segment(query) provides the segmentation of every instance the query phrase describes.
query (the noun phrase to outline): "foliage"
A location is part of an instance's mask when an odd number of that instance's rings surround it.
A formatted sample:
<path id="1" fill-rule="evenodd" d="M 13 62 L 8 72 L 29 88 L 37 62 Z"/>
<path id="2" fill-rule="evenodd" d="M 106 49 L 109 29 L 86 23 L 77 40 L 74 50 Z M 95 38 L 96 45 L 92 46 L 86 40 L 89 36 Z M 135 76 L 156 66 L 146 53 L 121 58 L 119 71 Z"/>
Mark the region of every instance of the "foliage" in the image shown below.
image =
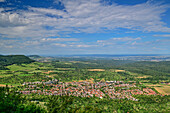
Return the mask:
<path id="1" fill-rule="evenodd" d="M 0 112 L 3 113 L 24 113 L 22 112 L 27 113 L 36 113 L 34 112 L 39 113 L 46 112 L 46 110 L 42 108 L 41 107 L 36 105 L 33 103 L 29 104 L 25 98 L 24 97 L 23 98 L 21 94 L 17 93 L 13 90 L 9 91 L 11 90 L 7 87 L 0 87 Z"/>
<path id="2" fill-rule="evenodd" d="M 141 73 L 146 75 L 161 76 L 170 76 L 170 61 L 153 62 L 148 61 L 139 61 L 141 62 L 130 63 L 132 64 L 127 64 L 119 68 L 125 69 L 129 71 L 135 72 L 137 73 Z"/>
<path id="3" fill-rule="evenodd" d="M 102 99 L 94 97 L 92 98 L 82 97 L 64 96 L 56 96 L 52 95 L 54 96 L 41 96 L 43 99 L 43 101 L 47 101 L 47 105 L 46 103 L 47 108 L 50 113 L 59 113 L 64 112 L 64 113 L 68 112 L 75 113 L 75 112 L 80 113 L 85 113 L 92 112 L 94 113 L 107 112 L 111 113 L 109 112 L 123 113 L 132 112 L 137 113 L 135 112 L 152 113 L 156 113 L 161 112 L 168 113 L 170 98 L 170 96 L 160 96 L 138 95 L 133 95 L 140 101 L 133 101 L 125 99 L 114 99 L 104 98 Z M 39 97 L 38 97 L 39 99 L 41 98 Z"/>

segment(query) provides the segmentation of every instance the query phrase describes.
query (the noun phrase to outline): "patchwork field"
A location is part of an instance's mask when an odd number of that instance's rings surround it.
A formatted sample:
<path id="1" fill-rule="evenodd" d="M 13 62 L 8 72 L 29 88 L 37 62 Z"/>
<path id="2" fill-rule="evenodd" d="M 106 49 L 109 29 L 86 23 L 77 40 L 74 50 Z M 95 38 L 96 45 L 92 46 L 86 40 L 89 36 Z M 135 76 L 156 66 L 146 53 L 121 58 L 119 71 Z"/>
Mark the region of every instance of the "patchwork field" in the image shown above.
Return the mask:
<path id="1" fill-rule="evenodd" d="M 164 95 L 170 95 L 170 85 L 164 84 L 147 84 L 149 85 L 145 85 L 147 86 L 155 88 L 158 92 Z"/>
<path id="2" fill-rule="evenodd" d="M 158 92 L 164 95 L 170 95 L 170 86 L 165 86 L 161 87 L 154 87 Z"/>

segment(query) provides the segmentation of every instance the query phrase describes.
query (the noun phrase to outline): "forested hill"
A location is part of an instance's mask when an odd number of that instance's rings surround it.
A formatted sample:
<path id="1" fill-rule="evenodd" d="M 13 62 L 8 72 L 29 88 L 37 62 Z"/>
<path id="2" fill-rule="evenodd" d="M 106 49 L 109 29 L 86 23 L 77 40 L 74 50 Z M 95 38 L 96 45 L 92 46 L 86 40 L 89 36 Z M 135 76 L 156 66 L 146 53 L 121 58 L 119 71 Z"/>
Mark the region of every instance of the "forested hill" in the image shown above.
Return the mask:
<path id="1" fill-rule="evenodd" d="M 158 62 L 144 61 L 141 61 L 137 62 L 126 64 L 120 67 L 122 69 L 124 69 L 132 72 L 141 73 L 147 75 L 153 75 L 158 76 L 156 75 L 163 76 L 170 76 L 170 61 L 162 61 Z"/>
<path id="2" fill-rule="evenodd" d="M 31 59 L 30 58 L 23 55 L 9 55 L 3 56 L 5 55 L 0 55 L 0 69 L 5 69 L 4 65 L 5 66 L 7 66 L 12 64 L 16 64 L 29 63 L 30 63 L 35 61 Z"/>
<path id="3" fill-rule="evenodd" d="M 41 56 L 37 55 L 28 55 L 29 58 L 41 58 Z"/>

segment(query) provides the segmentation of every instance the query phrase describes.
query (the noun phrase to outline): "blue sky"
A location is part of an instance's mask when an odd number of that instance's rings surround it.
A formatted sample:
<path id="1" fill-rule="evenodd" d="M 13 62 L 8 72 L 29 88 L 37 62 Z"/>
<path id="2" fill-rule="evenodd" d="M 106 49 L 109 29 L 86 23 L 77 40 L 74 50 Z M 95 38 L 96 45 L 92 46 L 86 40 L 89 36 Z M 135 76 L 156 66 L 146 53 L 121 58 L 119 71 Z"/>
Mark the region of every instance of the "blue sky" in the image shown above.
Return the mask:
<path id="1" fill-rule="evenodd" d="M 57 55 L 80 54 L 170 54 L 170 0 L 0 0 L 0 54 L 22 54 Z"/>

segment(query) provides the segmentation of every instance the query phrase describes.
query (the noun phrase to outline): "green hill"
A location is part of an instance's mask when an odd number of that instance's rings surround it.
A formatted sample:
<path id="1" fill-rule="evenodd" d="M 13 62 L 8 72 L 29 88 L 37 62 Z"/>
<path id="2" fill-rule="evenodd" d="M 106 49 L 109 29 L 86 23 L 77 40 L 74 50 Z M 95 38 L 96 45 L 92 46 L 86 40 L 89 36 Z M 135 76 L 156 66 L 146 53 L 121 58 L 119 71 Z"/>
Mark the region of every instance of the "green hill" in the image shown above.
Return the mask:
<path id="1" fill-rule="evenodd" d="M 35 61 L 30 59 L 30 58 L 23 55 L 9 55 L 3 56 L 5 55 L 0 55 L 0 69 L 7 69 L 3 66 L 13 65 L 11 64 L 15 64 L 30 63 Z"/>

